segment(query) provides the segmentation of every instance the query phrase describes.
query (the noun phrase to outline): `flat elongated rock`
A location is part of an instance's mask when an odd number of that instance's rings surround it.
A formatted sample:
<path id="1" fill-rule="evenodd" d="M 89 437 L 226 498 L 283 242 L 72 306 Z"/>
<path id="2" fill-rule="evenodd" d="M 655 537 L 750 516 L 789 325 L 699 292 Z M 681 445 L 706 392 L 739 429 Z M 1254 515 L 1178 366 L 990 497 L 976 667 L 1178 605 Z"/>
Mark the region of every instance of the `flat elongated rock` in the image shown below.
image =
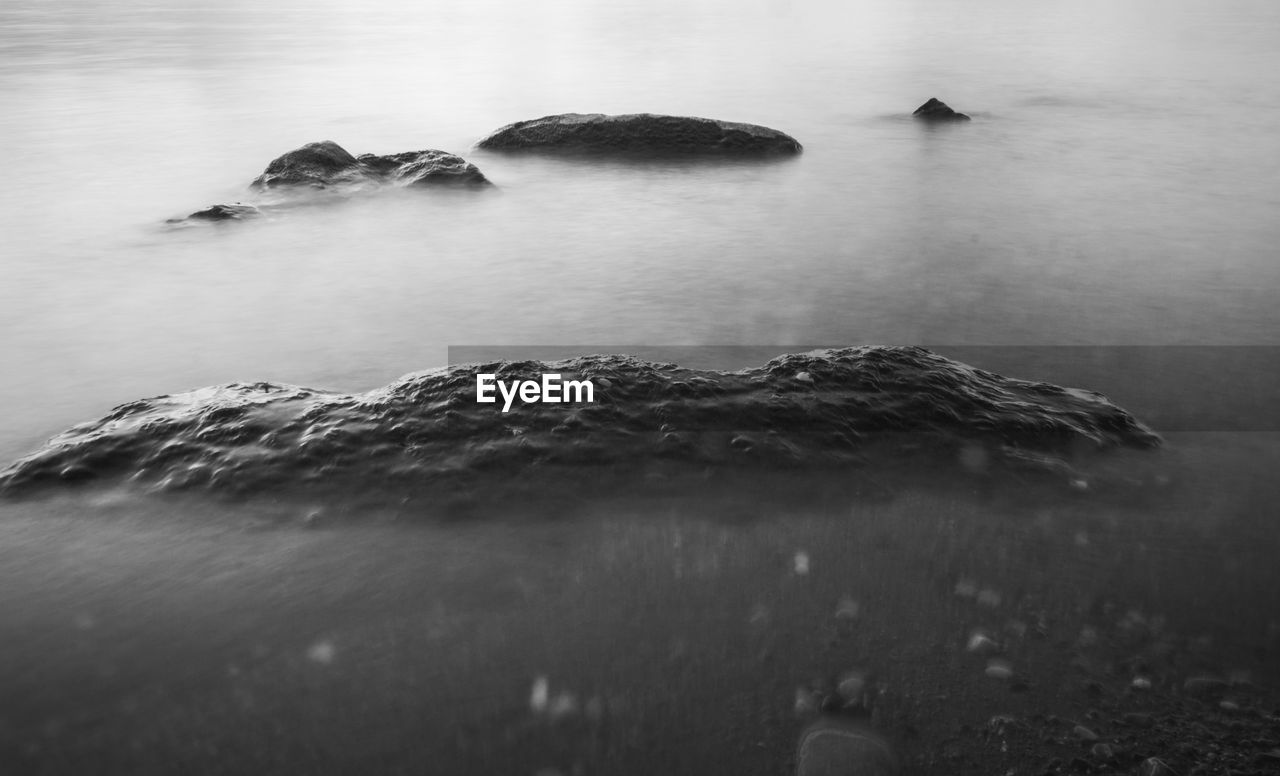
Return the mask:
<path id="1" fill-rule="evenodd" d="M 615 153 L 745 155 L 794 154 L 801 151 L 801 143 L 780 131 L 757 125 L 693 117 L 680 117 L 645 113 L 616 115 L 570 113 L 517 122 L 498 129 L 477 143 L 477 148 L 506 151 L 533 150 L 576 152 Z"/>
<path id="2" fill-rule="evenodd" d="M 1030 450 L 1047 457 L 1067 448 L 1158 445 L 1159 438 L 1126 412 L 1096 393 L 1006 378 L 961 364 L 916 347 L 860 347 L 781 356 L 758 368 L 734 372 L 699 371 L 617 355 L 592 356 L 548 363 L 529 361 L 448 367 L 409 375 L 385 387 L 362 394 L 343 394 L 269 383 L 231 384 L 132 402 L 55 437 L 40 450 L 0 472 L 0 488 L 11 491 L 84 479 L 123 478 L 162 489 L 200 486 L 239 492 L 267 486 L 327 481 L 423 483 L 452 475 L 516 471 L 546 464 L 634 466 L 665 458 L 712 466 L 844 466 L 861 461 L 873 443 L 910 432 L 913 442 L 894 455 L 915 456 L 933 451 L 945 457 L 977 439 L 1016 458 Z M 477 373 L 494 373 L 501 381 L 536 380 L 548 372 L 594 383 L 594 403 L 516 403 L 504 414 L 501 405 L 476 402 Z M 796 381 L 798 373 L 809 373 L 813 382 Z"/>
<path id="3" fill-rule="evenodd" d="M 941 101 L 935 98 L 930 98 L 927 102 L 919 107 L 913 112 L 913 116 L 918 119 L 930 121 L 970 121 L 970 116 L 957 112 Z"/>

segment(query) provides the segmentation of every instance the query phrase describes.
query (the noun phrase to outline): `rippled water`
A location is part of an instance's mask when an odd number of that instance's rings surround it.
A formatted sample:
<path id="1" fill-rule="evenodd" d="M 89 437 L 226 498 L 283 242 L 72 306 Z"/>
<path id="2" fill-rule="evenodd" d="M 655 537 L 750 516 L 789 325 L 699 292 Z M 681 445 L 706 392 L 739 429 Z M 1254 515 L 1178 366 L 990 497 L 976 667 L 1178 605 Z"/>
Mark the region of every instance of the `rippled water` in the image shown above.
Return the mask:
<path id="1" fill-rule="evenodd" d="M 355 391 L 446 361 L 449 345 L 689 346 L 702 367 L 744 366 L 795 346 L 925 343 L 1010 374 L 1102 389 L 1136 414 L 1193 431 L 1245 431 L 1280 373 L 1272 350 L 1107 351 L 1101 359 L 1047 346 L 1277 345 L 1280 81 L 1280 6 L 1265 0 L 1076 3 L 924 0 L 573 3 L 118 3 L 11 0 L 0 7 L 0 142 L 8 153 L 0 204 L 0 458 L 6 463 L 56 432 L 129 399 L 237 380 L 271 380 Z M 8 567 L 4 605 L 42 635 L 0 655 L 16 671 L 39 648 L 61 656 L 50 671 L 74 691 L 78 641 L 68 635 L 95 579 L 54 575 L 56 569 L 119 569 L 120 591 L 176 581 L 177 601 L 212 606 L 204 634 L 242 617 L 245 634 L 261 633 L 271 616 L 234 585 L 229 599 L 185 575 L 183 558 L 226 558 L 228 575 L 251 588 L 257 554 L 232 570 L 244 542 L 194 534 L 75 527 L 78 507 L 61 508 L 54 527 L 6 506 L 7 531 L 28 562 Z M 800 158 L 767 164 L 587 163 L 471 152 L 475 140 L 509 121 L 566 111 L 685 113 L 769 125 L 805 144 Z M 465 154 L 501 189 L 481 195 L 408 191 L 298 210 L 274 220 L 172 231 L 164 219 L 246 196 L 244 186 L 278 153 L 325 138 L 361 154 L 436 148 Z M 1254 525 L 1278 449 L 1269 435 L 1176 436 L 1169 465 L 1195 477 L 1197 514 L 1208 525 Z M 357 593 L 330 591 L 315 611 L 262 638 L 286 652 L 327 638 L 323 619 L 349 617 Z M 227 635 L 228 653 L 183 641 L 164 605 L 137 626 L 162 660 L 175 639 L 220 671 L 254 649 Z M 526 574 L 533 586 L 494 594 L 524 601 L 550 573 L 505 540 L 481 565 L 498 587 Z M 843 529 L 756 534 L 736 556 L 744 569 L 772 550 Z M 974 117 L 964 126 L 923 127 L 907 116 L 931 95 Z M 323 539 L 324 551 L 296 577 L 317 584 L 361 551 Z M 393 553 L 398 581 L 378 611 L 399 615 L 422 578 Z M 503 660 L 521 652 L 488 624 L 467 621 L 456 644 L 492 643 Z M 133 698 L 149 714 L 185 709 L 177 674 L 160 681 L 174 696 Z M 1209 600 L 1234 601 L 1260 576 L 1230 575 Z M 516 629 L 552 655 L 567 639 L 529 624 Z M 503 609 L 481 593 L 443 597 L 463 610 Z M 651 605 L 605 585 L 587 604 Z M 1155 563 L 1123 566 L 1158 576 L 1178 567 L 1175 550 Z M 1238 622 L 1261 622 L 1264 601 L 1245 596 Z M 737 361 L 718 345 L 761 346 L 760 359 Z M 500 673 L 518 684 L 541 668 L 516 661 Z M 300 555 L 282 550 L 263 567 L 297 570 Z M 303 601 L 307 583 L 290 590 L 278 573 L 281 601 Z M 677 752 L 678 728 L 653 739 L 662 752 Z M 691 745 L 714 764 L 722 738 Z M 127 652 L 128 636 L 108 629 L 102 643 Z M 146 680 L 148 667 L 116 667 L 130 682 Z M 646 653 L 634 658 L 641 675 L 662 663 Z M 175 737 L 200 728 L 201 719 L 181 717 Z M 379 710 L 393 717 L 405 708 L 393 693 Z M 590 628 L 569 631 L 610 654 Z M 484 670 L 458 656 L 457 678 Z M 733 658 L 748 676 L 756 648 Z M 387 554 L 385 535 L 358 546 Z M 374 627 L 359 643 L 397 638 Z M 714 653 L 714 633 L 689 639 Z M 636 546 L 668 546 L 661 531 Z M 114 679 L 99 677 L 112 710 Z M 297 700 L 299 676 L 280 679 Z M 1258 553 L 1275 538 L 1258 529 Z M 44 604 L 28 604 L 32 579 Z M 422 646 L 407 636 L 397 656 Z M 64 695 L 44 697 L 54 716 Z M 791 675 L 769 674 L 788 693 Z M 461 678 L 448 697 L 469 697 Z M 118 600 L 105 607 L 131 623 Z M 615 540 L 588 540 L 591 554 Z M 101 545 L 103 558 L 73 551 Z M 483 701 L 466 718 L 487 719 Z"/>

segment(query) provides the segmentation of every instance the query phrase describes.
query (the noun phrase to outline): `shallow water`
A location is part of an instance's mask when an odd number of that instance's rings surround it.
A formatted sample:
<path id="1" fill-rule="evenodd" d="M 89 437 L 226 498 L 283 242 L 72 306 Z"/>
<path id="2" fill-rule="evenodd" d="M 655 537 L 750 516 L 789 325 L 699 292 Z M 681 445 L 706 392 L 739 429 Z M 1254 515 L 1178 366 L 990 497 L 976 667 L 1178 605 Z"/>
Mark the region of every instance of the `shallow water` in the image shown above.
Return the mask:
<path id="1" fill-rule="evenodd" d="M 1033 492 L 973 495 L 951 488 L 857 497 L 800 475 L 711 482 L 684 494 L 575 499 L 568 488 L 539 512 L 519 507 L 453 521 L 424 518 L 436 505 L 414 504 L 345 516 L 331 512 L 318 527 L 302 528 L 300 510 L 333 509 L 326 504 L 222 505 L 188 498 L 139 500 L 116 494 L 31 504 L 0 519 L 0 616 L 18 637 L 1 643 L 0 762 L 19 772 L 224 773 L 491 772 L 788 773 L 797 731 L 812 717 L 806 694 L 853 670 L 873 671 L 882 693 L 877 720 L 903 747 L 913 773 L 985 773 L 991 761 L 1023 770 L 1073 749 L 1047 740 L 1032 753 L 993 754 L 990 740 L 971 735 L 994 715 L 1054 714 L 1074 720 L 1124 694 L 1134 669 L 1152 676 L 1162 697 L 1195 672 L 1235 673 L 1266 689 L 1279 680 L 1272 654 L 1279 638 L 1275 535 L 1268 523 L 1275 487 L 1248 490 L 1258 471 L 1211 472 L 1241 495 L 1228 505 L 1204 485 L 1213 444 L 1189 434 L 1166 464 L 1173 488 L 1126 504 L 1046 498 Z M 1023 690 L 984 675 L 985 656 L 965 650 L 978 630 L 998 638 Z M 965 758 L 939 767 L 935 757 L 959 730 Z M 1241 687 L 1232 696 L 1251 706 L 1254 689 Z M 1090 680 L 1104 688 L 1103 700 L 1085 691 Z"/>
<path id="2" fill-rule="evenodd" d="M 788 350 L 870 343 L 918 343 L 1006 374 L 1098 389 L 1160 430 L 1206 432 L 1168 437 L 1175 482 L 1194 481 L 1194 510 L 1129 505 L 1152 536 L 1179 535 L 1159 561 L 1132 567 L 1176 591 L 1152 604 L 1141 585 L 1126 589 L 1145 606 L 1238 614 L 1192 621 L 1185 630 L 1252 645 L 1273 604 L 1264 561 L 1277 539 L 1262 520 L 1277 454 L 1270 398 L 1276 377 L 1280 149 L 1273 140 L 1279 113 L 1280 8 L 1265 0 L 1151 2 L 719 2 L 367 4 L 14 2 L 0 6 L 0 142 L 9 151 L 0 203 L 0 460 L 7 463 L 53 434 L 126 400 L 238 380 L 270 380 L 360 392 L 449 359 L 450 345 L 672 346 L 686 366 L 739 369 Z M 558 537 L 590 554 L 626 535 L 624 520 L 566 527 L 436 526 L 413 536 L 371 520 L 347 533 L 241 532 L 236 520 L 305 514 L 310 504 L 184 505 L 179 515 L 132 501 L 111 521 L 77 501 L 0 506 L 6 557 L 6 661 L 32 714 L 6 723 L 29 746 L 38 717 L 53 742 L 109 740 L 139 739 L 142 752 L 243 745 L 247 738 L 194 735 L 212 717 L 246 707 L 221 677 L 262 639 L 287 656 L 282 684 L 259 693 L 261 727 L 235 729 L 264 745 L 240 763 L 269 773 L 273 724 L 292 710 L 359 704 L 359 672 L 338 689 L 311 681 L 309 647 L 331 638 L 338 663 L 352 641 L 366 651 L 380 714 L 449 741 L 450 762 L 493 770 L 518 761 L 541 729 L 506 725 L 546 660 L 522 659 L 531 640 L 566 667 L 628 660 L 627 692 L 664 680 L 666 644 L 628 650 L 661 599 L 692 623 L 753 576 L 754 562 L 795 538 L 783 518 L 743 540 L 738 569 L 705 594 L 648 584 L 671 558 L 642 552 L 619 589 L 597 568 L 587 604 L 566 593 L 528 617 L 633 608 L 649 617 L 560 630 L 508 626 L 510 608 L 566 573 Z M 659 753 L 641 771 L 729 762 L 777 771 L 793 732 L 789 693 L 841 661 L 812 659 L 798 614 L 784 656 L 799 668 L 768 672 L 759 697 L 734 694 L 758 669 L 758 651 L 692 637 L 682 704 L 655 729 L 601 738 L 575 728 L 545 765 L 619 763 L 637 749 Z M 568 111 L 661 112 L 756 122 L 784 130 L 806 146 L 797 159 L 767 164 L 584 163 L 470 152 L 474 140 L 512 120 Z M 246 196 L 244 186 L 278 153 L 327 138 L 355 153 L 441 148 L 474 160 L 500 191 L 394 193 L 300 209 L 266 221 L 170 231 L 164 219 Z M 438 585 L 458 612 L 445 663 L 415 662 L 420 634 L 378 657 L 399 626 L 356 625 L 366 595 L 388 623 L 418 616 L 413 591 Z M 961 526 L 988 513 L 953 494 L 901 507 L 902 541 L 930 535 L 935 510 L 956 508 Z M 415 699 L 443 677 L 449 702 L 473 702 L 459 727 L 391 691 L 404 670 L 419 671 Z M 340 717 L 301 725 L 284 757 L 323 762 Z M 840 547 L 861 524 L 821 504 L 798 536 Z M 965 126 L 921 127 L 906 116 L 931 95 L 975 117 Z M 938 627 L 962 633 L 970 621 L 900 576 L 906 604 L 946 613 Z M 1093 580 L 1070 535 L 1045 551 L 1071 568 L 1073 585 Z M 341 740 L 352 762 L 396 749 L 370 731 Z M 159 731 L 112 720 L 116 703 L 177 721 Z M 710 717 L 718 728 L 697 740 L 679 722 Z M 621 552 L 668 545 L 664 527 Z M 77 681 L 110 670 L 102 685 L 79 698 Z M 395 602 L 384 604 L 369 579 L 384 574 Z M 834 582 L 806 606 L 825 607 L 841 594 Z M 253 601 L 256 585 L 282 585 L 278 599 Z M 1035 565 L 1011 562 L 1008 579 L 1029 580 Z M 98 662 L 96 649 L 113 650 L 134 663 Z M 1084 509 L 1106 526 L 1115 504 Z M 480 552 L 483 581 L 459 561 Z M 919 632 L 885 623 L 885 640 Z M 973 707 L 973 725 L 1005 695 Z M 665 695 L 654 690 L 642 708 L 662 710 Z M 1226 671 L 1231 648 L 1204 661 Z M 120 770 L 147 765 L 117 751 Z M 770 757 L 754 760 L 760 729 Z M 734 670 L 707 671 L 725 653 Z M 949 591 L 959 567 L 937 577 Z M 66 721 L 82 701 L 81 728 Z"/>

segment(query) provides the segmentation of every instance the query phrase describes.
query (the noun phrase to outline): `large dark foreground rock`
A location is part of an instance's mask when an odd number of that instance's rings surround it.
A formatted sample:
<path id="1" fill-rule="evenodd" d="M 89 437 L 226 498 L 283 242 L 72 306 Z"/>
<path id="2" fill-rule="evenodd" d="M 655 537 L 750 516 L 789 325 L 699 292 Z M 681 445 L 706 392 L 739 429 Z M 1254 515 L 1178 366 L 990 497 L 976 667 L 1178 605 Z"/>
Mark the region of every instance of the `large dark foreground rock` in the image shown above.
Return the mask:
<path id="1" fill-rule="evenodd" d="M 1116 446 L 1150 447 L 1159 444 L 1158 437 L 1123 410 L 1096 393 L 1006 378 L 952 361 L 920 348 L 862 347 L 783 356 L 758 368 L 729 373 L 693 370 L 616 355 L 592 356 L 557 362 L 507 362 L 446 368 L 409 375 L 381 389 L 350 395 L 270 383 L 232 384 L 127 403 L 100 419 L 72 428 L 0 473 L 0 490 L 96 478 L 125 478 L 162 489 L 198 486 L 230 491 L 325 481 L 410 486 L 460 474 L 486 476 L 553 464 L 588 465 L 612 464 L 621 469 L 671 459 L 715 466 L 844 466 L 860 462 L 886 438 L 911 441 L 896 448 L 905 456 L 937 454 L 952 462 L 976 455 L 1023 461 Z M 594 382 L 595 403 L 514 405 L 508 414 L 497 404 L 476 403 L 476 373 L 496 373 L 500 380 L 537 379 L 546 372 Z"/>
<path id="2" fill-rule="evenodd" d="M 501 128 L 478 142 L 477 148 L 506 151 L 527 150 L 609 153 L 752 155 L 793 154 L 801 151 L 801 143 L 780 131 L 757 125 L 700 118 L 647 114 L 606 115 L 569 113 L 518 122 Z"/>
<path id="3" fill-rule="evenodd" d="M 333 141 L 312 142 L 277 157 L 250 185 L 251 191 L 271 193 L 271 201 L 260 205 L 238 203 L 212 205 L 181 218 L 169 219 L 170 224 L 240 220 L 261 216 L 265 210 L 289 204 L 300 193 L 327 190 L 350 192 L 389 186 L 408 187 L 451 187 L 480 188 L 492 185 L 478 168 L 457 155 L 437 150 L 427 150 L 386 155 L 362 154 L 357 158 Z"/>
<path id="4" fill-rule="evenodd" d="M 928 121 L 970 121 L 970 116 L 957 112 L 941 101 L 935 98 L 930 98 L 926 103 L 922 105 L 912 113 L 915 118 Z"/>

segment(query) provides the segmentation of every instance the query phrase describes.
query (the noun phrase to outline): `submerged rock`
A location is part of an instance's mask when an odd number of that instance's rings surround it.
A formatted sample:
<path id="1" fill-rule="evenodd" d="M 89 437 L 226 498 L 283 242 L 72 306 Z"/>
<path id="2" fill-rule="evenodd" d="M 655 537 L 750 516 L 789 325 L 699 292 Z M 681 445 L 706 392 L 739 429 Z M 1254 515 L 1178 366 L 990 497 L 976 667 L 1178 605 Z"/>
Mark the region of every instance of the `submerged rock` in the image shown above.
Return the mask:
<path id="1" fill-rule="evenodd" d="M 915 110 L 912 115 L 916 118 L 931 121 L 967 121 L 971 119 L 968 115 L 955 111 L 943 102 L 935 98 L 930 98 L 927 102 Z"/>
<path id="2" fill-rule="evenodd" d="M 97 420 L 74 427 L 0 473 L 0 489 L 12 490 L 77 480 L 121 478 L 160 489 L 202 487 L 236 492 L 271 486 L 325 482 L 422 484 L 453 476 L 522 471 L 553 464 L 634 466 L 670 458 L 706 466 L 844 466 L 865 462 L 870 455 L 955 460 L 955 451 L 976 439 L 1015 459 L 1028 448 L 1047 456 L 1122 445 L 1151 448 L 1160 439 L 1129 414 L 1097 393 L 1007 378 L 955 362 L 918 347 L 859 347 L 782 356 L 758 368 L 734 372 L 700 371 L 618 355 L 599 355 L 548 363 L 532 361 L 446 367 L 410 375 L 366 394 L 344 394 L 270 383 L 237 383 L 130 402 Z M 595 384 L 593 403 L 516 403 L 477 404 L 477 374 L 496 374 L 499 381 L 537 380 L 549 372 Z M 799 371 L 814 375 L 813 385 L 793 380 Z"/>
<path id="3" fill-rule="evenodd" d="M 260 216 L 262 211 L 256 206 L 241 203 L 213 205 L 195 212 L 184 218 L 169 219 L 169 223 L 177 223 L 189 220 L 214 222 L 232 220 L 240 220 Z"/>
<path id="4" fill-rule="evenodd" d="M 261 206 L 239 203 L 214 205 L 180 218 L 168 219 L 170 224 L 206 221 L 240 220 L 262 214 L 263 210 L 289 203 L 291 195 L 301 191 L 334 190 L 346 192 L 389 186 L 451 186 L 479 188 L 493 185 L 478 168 L 455 154 L 432 149 L 384 155 L 365 154 L 355 157 L 332 140 L 310 143 L 280 156 L 270 162 L 264 172 L 252 181 L 250 188 L 258 192 L 272 192 L 271 200 Z"/>
<path id="5" fill-rule="evenodd" d="M 801 143 L 780 131 L 757 125 L 691 117 L 681 117 L 643 113 L 618 115 L 570 113 L 517 122 L 498 129 L 477 143 L 477 148 L 497 150 L 543 150 L 577 152 L 634 153 L 663 154 L 730 154 L 739 155 L 795 154 L 801 151 Z"/>

